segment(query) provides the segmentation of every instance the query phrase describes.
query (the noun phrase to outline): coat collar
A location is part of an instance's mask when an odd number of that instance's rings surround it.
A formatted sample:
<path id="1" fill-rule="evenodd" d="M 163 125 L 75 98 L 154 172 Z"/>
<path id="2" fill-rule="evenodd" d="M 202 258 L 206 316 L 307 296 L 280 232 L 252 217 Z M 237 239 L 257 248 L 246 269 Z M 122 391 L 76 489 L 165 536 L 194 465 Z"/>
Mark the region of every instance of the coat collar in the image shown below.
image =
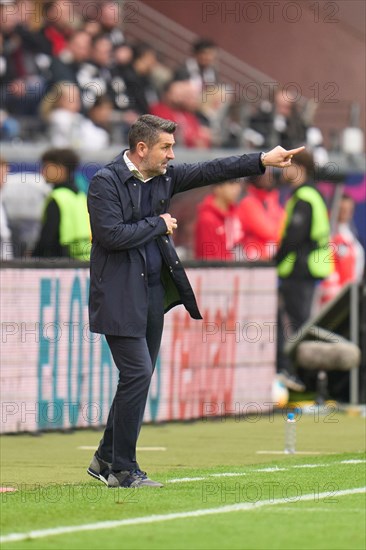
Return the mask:
<path id="1" fill-rule="evenodd" d="M 107 166 L 115 169 L 118 173 L 120 180 L 124 185 L 127 181 L 132 178 L 136 178 L 136 175 L 132 172 L 131 172 L 123 158 L 124 154 L 128 149 L 124 149 L 121 153 L 114 158 Z M 153 181 L 156 179 L 163 178 L 167 183 L 171 179 L 168 173 L 160 176 L 155 176 L 150 180 Z M 168 170 L 169 172 L 169 165 Z"/>

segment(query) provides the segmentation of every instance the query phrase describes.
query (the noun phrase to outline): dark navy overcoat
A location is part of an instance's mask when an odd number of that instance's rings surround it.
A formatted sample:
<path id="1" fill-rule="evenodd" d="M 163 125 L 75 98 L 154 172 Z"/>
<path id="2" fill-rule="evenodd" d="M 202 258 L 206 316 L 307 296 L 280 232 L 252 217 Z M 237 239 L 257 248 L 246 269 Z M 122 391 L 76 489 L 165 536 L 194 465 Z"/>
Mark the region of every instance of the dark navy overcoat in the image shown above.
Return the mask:
<path id="1" fill-rule="evenodd" d="M 259 154 L 235 156 L 199 163 L 168 166 L 166 173 L 155 177 L 144 184 L 128 169 L 121 154 L 95 174 L 91 182 L 88 194 L 88 208 L 90 216 L 92 235 L 92 245 L 90 265 L 89 319 L 90 331 L 110 335 L 144 337 L 146 332 L 148 297 L 148 286 L 146 268 L 145 244 L 156 237 L 163 260 L 162 280 L 165 287 L 165 312 L 177 304 L 183 304 L 194 319 L 201 318 L 193 292 L 176 252 L 171 237 L 167 235 L 165 222 L 159 215 L 168 212 L 171 197 L 177 193 L 235 178 L 264 173 Z M 141 186 L 152 185 L 152 216 L 142 219 L 140 214 Z"/>

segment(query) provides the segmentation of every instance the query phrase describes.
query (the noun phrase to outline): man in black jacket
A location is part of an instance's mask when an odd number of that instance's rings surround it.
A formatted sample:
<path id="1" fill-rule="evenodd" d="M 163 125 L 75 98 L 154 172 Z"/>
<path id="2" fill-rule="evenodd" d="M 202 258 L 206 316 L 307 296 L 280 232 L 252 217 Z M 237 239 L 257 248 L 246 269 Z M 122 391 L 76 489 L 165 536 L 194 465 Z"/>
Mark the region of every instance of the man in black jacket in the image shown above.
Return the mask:
<path id="1" fill-rule="evenodd" d="M 267 166 L 285 167 L 290 165 L 292 156 L 304 148 L 287 151 L 279 146 L 267 153 L 238 156 L 201 163 L 168 166 L 173 158 L 175 123 L 152 115 L 143 115 L 132 126 L 129 135 L 129 148 L 96 174 L 89 187 L 88 202 L 92 233 L 91 271 L 89 313 L 90 331 L 105 334 L 119 373 L 119 381 L 103 437 L 88 469 L 88 473 L 111 487 L 163 486 L 148 478 L 136 462 L 136 444 L 141 426 L 151 378 L 160 346 L 164 312 L 178 304 L 183 304 L 194 319 L 201 318 L 193 292 L 175 251 L 171 236 L 177 227 L 177 220 L 168 213 L 171 198 L 174 194 L 198 187 L 244 176 L 262 174 Z"/>

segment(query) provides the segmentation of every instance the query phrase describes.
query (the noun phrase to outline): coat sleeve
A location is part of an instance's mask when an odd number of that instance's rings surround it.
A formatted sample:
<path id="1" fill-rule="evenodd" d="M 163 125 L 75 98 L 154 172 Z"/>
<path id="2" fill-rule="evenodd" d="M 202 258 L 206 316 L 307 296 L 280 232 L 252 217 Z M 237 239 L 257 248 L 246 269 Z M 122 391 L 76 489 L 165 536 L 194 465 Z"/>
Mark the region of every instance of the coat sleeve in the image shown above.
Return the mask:
<path id="1" fill-rule="evenodd" d="M 223 158 L 201 163 L 176 165 L 171 168 L 171 172 L 173 185 L 173 194 L 208 185 L 218 183 L 237 178 L 262 174 L 265 170 L 260 161 L 260 153 Z"/>
<path id="2" fill-rule="evenodd" d="M 90 218 L 93 240 L 97 240 L 106 250 L 123 250 L 133 248 L 144 245 L 159 235 L 163 235 L 167 233 L 167 228 L 164 219 L 158 216 L 151 217 L 147 217 L 135 223 L 124 223 L 120 199 L 114 184 L 108 176 L 97 175 L 93 179 L 90 185 L 88 195 L 88 207 Z"/>

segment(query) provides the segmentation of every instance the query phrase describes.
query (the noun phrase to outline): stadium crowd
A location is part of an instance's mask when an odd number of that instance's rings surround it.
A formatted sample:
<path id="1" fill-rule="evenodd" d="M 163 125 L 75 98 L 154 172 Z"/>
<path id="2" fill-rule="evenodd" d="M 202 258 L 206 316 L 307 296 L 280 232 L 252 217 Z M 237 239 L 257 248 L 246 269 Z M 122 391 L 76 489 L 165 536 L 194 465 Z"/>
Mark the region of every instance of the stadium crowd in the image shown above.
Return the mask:
<path id="1" fill-rule="evenodd" d="M 111 143 L 125 142 L 129 128 L 139 115 L 150 113 L 178 122 L 180 129 L 176 137 L 178 145 L 200 148 L 221 147 L 252 147 L 267 149 L 278 143 L 288 149 L 306 141 L 307 126 L 306 117 L 289 91 L 278 90 L 271 101 L 263 101 L 258 105 L 248 105 L 245 128 L 237 112 L 238 108 L 232 94 L 226 94 L 225 101 L 221 98 L 217 68 L 218 48 L 211 39 L 198 39 L 192 46 L 192 53 L 181 66 L 169 67 L 151 45 L 140 42 L 131 44 L 125 38 L 116 13 L 115 2 L 99 1 L 96 10 L 73 10 L 70 17 L 70 3 L 59 0 L 41 2 L 34 0 L 2 0 L 0 4 L 1 31 L 0 38 L 1 113 L 0 118 L 0 140 L 9 142 L 48 141 L 55 147 L 73 147 L 90 150 L 107 147 Z"/>

